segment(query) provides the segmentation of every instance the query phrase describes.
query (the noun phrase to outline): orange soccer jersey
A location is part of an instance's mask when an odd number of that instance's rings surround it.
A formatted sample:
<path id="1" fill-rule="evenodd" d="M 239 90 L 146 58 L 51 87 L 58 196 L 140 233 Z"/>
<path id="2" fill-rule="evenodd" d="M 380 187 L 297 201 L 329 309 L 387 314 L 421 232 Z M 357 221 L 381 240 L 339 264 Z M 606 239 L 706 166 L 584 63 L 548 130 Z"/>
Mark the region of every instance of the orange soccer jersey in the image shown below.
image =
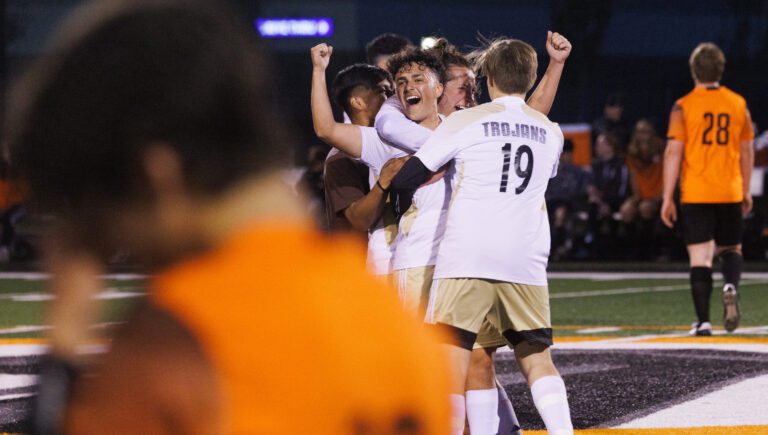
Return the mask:
<path id="1" fill-rule="evenodd" d="M 385 433 L 448 434 L 448 374 L 442 354 L 422 328 L 401 309 L 394 295 L 365 273 L 357 242 L 332 242 L 302 225 L 283 223 L 257 225 L 214 252 L 177 267 L 154 280 L 153 302 L 174 315 L 196 336 L 213 365 L 224 397 L 225 434 L 304 434 Z"/>
<path id="2" fill-rule="evenodd" d="M 669 139 L 684 142 L 684 153 L 682 165 L 681 198 L 682 203 L 734 203 L 741 202 L 743 198 L 743 187 L 740 161 L 742 141 L 753 140 L 754 135 L 750 116 L 744 97 L 722 86 L 698 87 L 677 101 L 672 110 L 668 134 Z"/>

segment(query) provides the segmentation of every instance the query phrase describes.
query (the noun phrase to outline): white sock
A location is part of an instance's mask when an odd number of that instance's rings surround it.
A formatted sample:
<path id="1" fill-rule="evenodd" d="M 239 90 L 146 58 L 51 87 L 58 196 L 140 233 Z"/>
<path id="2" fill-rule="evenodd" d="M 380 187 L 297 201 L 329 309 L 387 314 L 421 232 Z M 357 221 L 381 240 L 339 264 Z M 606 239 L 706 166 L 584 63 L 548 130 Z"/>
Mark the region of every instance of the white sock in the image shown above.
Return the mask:
<path id="1" fill-rule="evenodd" d="M 531 392 L 534 403 L 550 435 L 572 435 L 573 431 L 567 397 L 565 385 L 562 379 L 558 376 L 546 376 L 535 381 L 531 387 Z"/>
<path id="2" fill-rule="evenodd" d="M 465 399 L 463 395 L 455 394 L 450 394 L 451 409 L 451 435 L 463 435 L 464 429 L 464 424 L 466 415 L 465 403 Z"/>
<path id="3" fill-rule="evenodd" d="M 466 391 L 466 413 L 471 435 L 497 435 L 499 425 L 498 406 L 498 392 L 496 388 L 483 390 L 470 390 Z"/>

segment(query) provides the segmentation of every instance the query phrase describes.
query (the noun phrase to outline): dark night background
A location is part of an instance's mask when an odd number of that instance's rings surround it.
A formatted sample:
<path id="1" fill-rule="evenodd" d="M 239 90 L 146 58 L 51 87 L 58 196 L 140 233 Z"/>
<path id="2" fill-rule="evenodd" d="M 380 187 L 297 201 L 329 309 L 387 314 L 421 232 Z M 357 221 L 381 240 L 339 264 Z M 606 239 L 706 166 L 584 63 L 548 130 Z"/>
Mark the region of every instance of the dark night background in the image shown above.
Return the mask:
<path id="1" fill-rule="evenodd" d="M 335 32 L 329 40 L 314 38 L 266 41 L 275 62 L 280 104 L 299 132 L 296 159 L 301 164 L 307 147 L 318 142 L 312 134 L 309 107 L 310 74 L 309 47 L 320 42 L 328 42 L 336 48 L 329 73 L 333 74 L 350 63 L 364 60 L 364 43 L 382 32 L 394 32 L 407 36 L 417 43 L 425 35 L 443 35 L 460 47 L 469 49 L 477 44 L 476 35 L 516 37 L 528 41 L 540 52 L 540 74 L 546 66 L 544 42 L 547 29 L 559 31 L 571 40 L 574 46 L 550 118 L 561 123 L 590 122 L 600 114 L 605 97 L 616 91 L 625 94 L 627 118 L 649 117 L 657 121 L 663 132 L 671 104 L 693 86 L 686 61 L 690 52 L 700 41 L 713 41 L 722 47 L 728 59 L 723 83 L 746 97 L 760 132 L 768 127 L 768 1 L 760 0 L 643 0 L 527 0 L 515 1 L 485 0 L 471 1 L 445 0 L 437 1 L 279 0 L 261 1 L 231 0 L 249 22 L 258 17 L 329 17 L 334 20 Z M 4 12 L 2 78 L 5 82 L 23 67 L 26 61 L 42 51 L 53 27 L 79 0 L 3 0 L 0 4 Z"/>

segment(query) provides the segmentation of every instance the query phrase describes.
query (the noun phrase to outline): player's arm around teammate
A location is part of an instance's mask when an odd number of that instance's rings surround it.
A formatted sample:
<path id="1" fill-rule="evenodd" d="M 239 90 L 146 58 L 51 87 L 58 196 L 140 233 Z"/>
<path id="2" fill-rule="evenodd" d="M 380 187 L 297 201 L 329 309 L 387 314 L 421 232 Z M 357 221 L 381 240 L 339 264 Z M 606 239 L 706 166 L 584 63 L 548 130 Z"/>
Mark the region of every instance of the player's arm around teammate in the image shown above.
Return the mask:
<path id="1" fill-rule="evenodd" d="M 344 211 L 344 215 L 354 228 L 361 231 L 368 231 L 378 220 L 381 216 L 389 189 L 391 180 L 404 164 L 408 157 L 402 157 L 389 160 L 384 166 L 381 171 L 381 175 L 374 186 L 366 196 L 354 202 Z"/>

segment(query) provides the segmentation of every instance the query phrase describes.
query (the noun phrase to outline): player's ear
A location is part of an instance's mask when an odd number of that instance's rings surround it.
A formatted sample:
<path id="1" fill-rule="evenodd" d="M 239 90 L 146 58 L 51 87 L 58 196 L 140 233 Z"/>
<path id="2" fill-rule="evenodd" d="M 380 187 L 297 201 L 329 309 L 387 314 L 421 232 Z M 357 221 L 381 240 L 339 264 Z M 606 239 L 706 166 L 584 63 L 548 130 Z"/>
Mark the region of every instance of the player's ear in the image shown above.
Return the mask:
<path id="1" fill-rule="evenodd" d="M 436 95 L 438 99 L 442 97 L 444 90 L 444 86 L 443 84 L 438 82 L 435 88 Z"/>
<path id="2" fill-rule="evenodd" d="M 366 109 L 367 105 L 363 98 L 361 98 L 357 96 L 354 96 L 350 97 L 350 107 L 357 111 L 361 111 Z"/>

